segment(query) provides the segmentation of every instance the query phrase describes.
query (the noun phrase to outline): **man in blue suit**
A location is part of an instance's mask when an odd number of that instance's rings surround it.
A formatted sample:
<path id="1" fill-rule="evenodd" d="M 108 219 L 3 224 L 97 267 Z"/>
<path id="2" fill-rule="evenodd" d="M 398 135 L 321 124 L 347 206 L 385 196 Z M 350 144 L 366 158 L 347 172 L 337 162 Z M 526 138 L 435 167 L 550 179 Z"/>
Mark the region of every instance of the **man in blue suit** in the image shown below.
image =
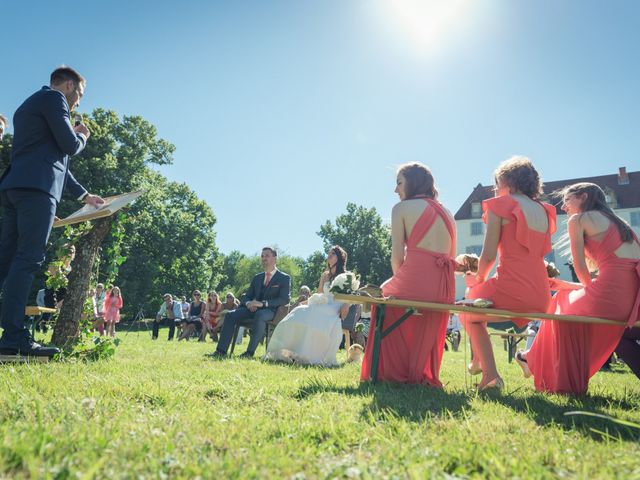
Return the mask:
<path id="1" fill-rule="evenodd" d="M 265 335 L 267 322 L 273 319 L 276 311 L 279 306 L 288 304 L 290 299 L 291 279 L 289 275 L 278 270 L 276 266 L 277 258 L 277 251 L 270 247 L 264 247 L 261 254 L 261 261 L 265 272 L 255 275 L 245 296 L 245 304 L 226 314 L 216 351 L 211 355 L 215 358 L 222 358 L 226 357 L 229 346 L 232 340 L 236 325 L 248 326 L 251 330 L 250 340 L 247 350 L 241 357 L 252 358 L 258 345 Z"/>
<path id="2" fill-rule="evenodd" d="M 24 322 L 25 307 L 35 271 L 44 263 L 46 246 L 55 216 L 56 209 L 65 188 L 79 200 L 96 207 L 105 202 L 102 198 L 88 193 L 69 171 L 69 156 L 79 153 L 85 146 L 91 132 L 82 123 L 72 126 L 69 113 L 78 106 L 83 94 L 86 81 L 78 72 L 64 65 L 51 74 L 50 84 L 32 95 L 18 108 L 13 118 L 14 134 L 10 164 L 0 179 L 0 199 L 4 209 L 0 242 L 0 285 L 2 293 L 1 321 L 3 332 L 0 342 L 0 354 L 15 354 L 35 356 L 51 356 L 60 351 L 56 348 L 40 346 L 31 338 Z"/>

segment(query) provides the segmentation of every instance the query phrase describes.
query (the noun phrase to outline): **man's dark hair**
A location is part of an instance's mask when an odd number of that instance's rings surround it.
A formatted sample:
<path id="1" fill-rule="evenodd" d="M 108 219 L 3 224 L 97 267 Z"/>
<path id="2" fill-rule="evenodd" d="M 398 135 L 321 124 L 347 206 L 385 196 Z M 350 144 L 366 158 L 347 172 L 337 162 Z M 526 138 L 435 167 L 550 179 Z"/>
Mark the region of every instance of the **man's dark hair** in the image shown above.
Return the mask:
<path id="1" fill-rule="evenodd" d="M 268 250 L 269 251 L 273 254 L 274 257 L 277 257 L 277 251 L 272 247 L 267 246 L 262 249 L 262 251 Z"/>
<path id="2" fill-rule="evenodd" d="M 56 69 L 51 73 L 50 80 L 50 85 L 58 85 L 67 81 L 71 80 L 77 85 L 86 85 L 86 79 L 81 75 L 74 69 L 68 66 L 62 65 Z"/>

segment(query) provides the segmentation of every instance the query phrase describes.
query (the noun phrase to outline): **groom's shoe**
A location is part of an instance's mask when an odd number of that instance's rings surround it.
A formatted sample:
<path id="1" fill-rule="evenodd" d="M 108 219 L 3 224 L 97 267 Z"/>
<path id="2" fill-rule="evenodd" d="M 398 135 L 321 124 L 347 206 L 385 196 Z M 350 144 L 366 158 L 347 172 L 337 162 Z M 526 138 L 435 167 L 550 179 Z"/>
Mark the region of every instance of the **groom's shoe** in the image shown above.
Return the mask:
<path id="1" fill-rule="evenodd" d="M 250 359 L 254 358 L 254 352 L 251 352 L 247 351 L 245 352 L 239 356 L 239 358 L 246 359 Z"/>

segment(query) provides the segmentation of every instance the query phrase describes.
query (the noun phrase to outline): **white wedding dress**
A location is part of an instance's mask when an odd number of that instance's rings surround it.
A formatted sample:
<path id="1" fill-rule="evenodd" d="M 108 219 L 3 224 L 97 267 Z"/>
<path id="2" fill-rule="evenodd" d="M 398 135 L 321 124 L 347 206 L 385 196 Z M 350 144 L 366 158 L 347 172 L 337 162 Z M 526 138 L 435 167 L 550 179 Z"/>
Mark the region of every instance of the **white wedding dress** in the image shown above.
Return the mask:
<path id="1" fill-rule="evenodd" d="M 276 327 L 269 342 L 265 359 L 314 365 L 333 366 L 337 365 L 336 355 L 342 339 L 342 326 L 339 311 L 343 303 L 335 302 L 331 293 L 313 294 L 309 299 L 308 305 L 301 305 L 290 312 Z M 324 292 L 329 292 L 329 284 L 327 281 L 323 287 Z"/>

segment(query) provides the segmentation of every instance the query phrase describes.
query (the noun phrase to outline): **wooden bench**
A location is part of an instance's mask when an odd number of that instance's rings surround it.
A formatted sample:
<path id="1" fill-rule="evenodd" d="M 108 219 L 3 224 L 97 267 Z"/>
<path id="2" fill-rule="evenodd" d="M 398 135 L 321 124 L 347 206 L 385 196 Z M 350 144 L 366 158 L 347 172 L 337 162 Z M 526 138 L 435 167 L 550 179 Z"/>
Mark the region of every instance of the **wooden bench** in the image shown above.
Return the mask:
<path id="1" fill-rule="evenodd" d="M 36 318 L 41 316 L 46 313 L 53 314 L 59 310 L 55 308 L 42 307 L 38 306 L 25 306 L 25 316 L 33 317 L 33 321 L 31 326 L 32 328 L 32 336 L 35 336 L 35 331 L 37 322 Z"/>
<path id="2" fill-rule="evenodd" d="M 602 318 L 571 315 L 561 315 L 532 312 L 516 312 L 500 309 L 471 307 L 467 306 L 385 298 L 378 298 L 356 295 L 334 294 L 335 300 L 347 303 L 359 303 L 365 305 L 377 305 L 375 323 L 375 333 L 373 345 L 370 381 L 376 384 L 378 374 L 380 350 L 382 340 L 412 315 L 421 310 L 448 312 L 468 313 L 477 315 L 504 318 L 523 318 L 531 320 L 552 320 L 579 323 L 593 323 L 614 325 L 620 327 L 624 325 L 620 322 Z M 407 309 L 406 313 L 399 318 L 391 325 L 383 330 L 386 306 L 390 306 Z"/>
<path id="3" fill-rule="evenodd" d="M 496 332 L 497 333 L 490 333 L 491 336 L 497 336 L 501 337 L 504 341 L 504 347 L 508 354 L 508 362 L 511 363 L 514 357 L 517 350 L 517 346 L 524 340 L 530 337 L 535 337 L 535 335 L 524 333 L 514 333 L 504 332 L 500 333 Z"/>

